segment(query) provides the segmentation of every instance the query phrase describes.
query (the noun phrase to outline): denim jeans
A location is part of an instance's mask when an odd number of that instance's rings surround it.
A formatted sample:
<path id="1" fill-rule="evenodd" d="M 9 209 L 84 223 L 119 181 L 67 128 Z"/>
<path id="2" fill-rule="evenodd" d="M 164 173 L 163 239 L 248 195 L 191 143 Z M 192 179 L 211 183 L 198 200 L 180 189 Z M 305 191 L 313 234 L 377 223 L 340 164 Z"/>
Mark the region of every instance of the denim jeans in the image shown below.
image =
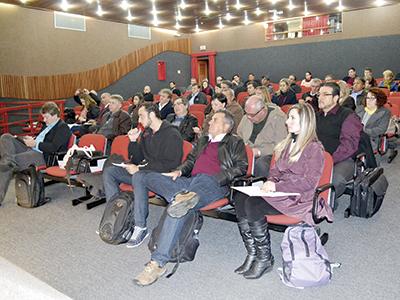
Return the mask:
<path id="1" fill-rule="evenodd" d="M 134 215 L 135 225 L 141 227 L 146 227 L 146 221 L 148 214 L 148 190 L 143 182 L 144 175 L 150 171 L 139 171 L 132 175 L 127 172 L 127 170 L 122 167 L 112 166 L 105 169 L 103 174 L 103 178 L 104 188 L 106 196 L 106 200 L 109 201 L 114 195 L 119 193 L 119 184 L 122 183 L 131 184 L 134 188 Z"/>
<path id="2" fill-rule="evenodd" d="M 186 219 L 194 210 L 198 210 L 212 202 L 222 198 L 228 193 L 229 189 L 227 186 L 220 186 L 213 176 L 211 176 L 204 174 L 198 174 L 193 177 L 178 177 L 174 182 L 171 178 L 155 172 L 149 172 L 143 176 L 143 182 L 150 191 L 152 191 L 166 199 L 167 202 L 171 202 L 176 194 L 183 191 L 189 191 L 196 192 L 199 197 L 199 203 L 185 216 L 181 218 L 173 218 L 167 215 L 158 243 L 158 247 L 152 254 L 151 259 L 157 262 L 160 266 L 164 266 L 170 259 L 170 253 L 175 245 L 180 234 Z"/>

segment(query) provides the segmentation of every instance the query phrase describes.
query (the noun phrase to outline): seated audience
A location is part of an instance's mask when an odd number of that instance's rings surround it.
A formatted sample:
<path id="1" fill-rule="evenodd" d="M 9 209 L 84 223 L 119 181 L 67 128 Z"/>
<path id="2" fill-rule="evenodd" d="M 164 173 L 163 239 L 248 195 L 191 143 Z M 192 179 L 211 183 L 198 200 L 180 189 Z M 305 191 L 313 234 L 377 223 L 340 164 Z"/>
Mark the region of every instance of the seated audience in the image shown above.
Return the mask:
<path id="1" fill-rule="evenodd" d="M 211 109 L 210 113 L 207 114 L 204 121 L 202 130 L 200 132 L 200 128 L 197 127 L 193 129 L 197 134 L 208 135 L 209 126 L 210 122 L 211 121 L 213 116 L 216 112 L 221 110 L 225 110 L 227 105 L 227 99 L 225 95 L 221 93 L 222 94 L 216 94 L 211 102 Z"/>
<path id="2" fill-rule="evenodd" d="M 212 97 L 214 92 L 212 88 L 209 84 L 208 80 L 203 80 L 202 83 L 201 92 L 205 93 L 204 94 Z"/>
<path id="3" fill-rule="evenodd" d="M 387 88 L 390 92 L 394 92 L 398 91 L 398 84 L 394 79 L 394 73 L 390 70 L 385 70 L 383 73 L 383 78 L 384 80 L 379 83 L 379 87 L 383 88 Z"/>
<path id="4" fill-rule="evenodd" d="M 305 74 L 305 78 L 302 80 L 300 85 L 306 87 L 311 87 L 311 80 L 313 79 L 312 74 L 310 71 L 307 71 Z"/>
<path id="5" fill-rule="evenodd" d="M 238 103 L 235 98 L 235 94 L 233 89 L 228 89 L 224 91 L 223 92 L 227 100 L 226 110 L 230 112 L 232 114 L 234 121 L 234 126 L 231 133 L 235 134 L 237 133 L 237 129 L 240 122 L 243 117 L 244 113 L 243 109 Z"/>
<path id="6" fill-rule="evenodd" d="M 172 92 L 168 89 L 162 89 L 159 93 L 160 98 L 159 99 L 158 107 L 160 112 L 161 119 L 163 120 L 170 114 L 174 112 L 174 110 L 172 100 Z"/>
<path id="7" fill-rule="evenodd" d="M 236 93 L 236 90 L 241 88 L 242 86 L 243 88 L 243 82 L 242 82 L 239 74 L 234 74 L 236 75 L 233 75 L 232 79 L 231 83 L 232 81 L 232 87 L 231 87 Z"/>
<path id="8" fill-rule="evenodd" d="M 217 76 L 216 79 L 216 83 L 217 85 L 221 85 L 222 81 L 226 79 L 222 76 Z"/>
<path id="9" fill-rule="evenodd" d="M 222 92 L 226 91 L 226 90 L 234 88 L 233 87 L 233 83 L 231 81 L 227 80 L 223 80 L 221 83 L 221 88 Z"/>
<path id="10" fill-rule="evenodd" d="M 186 89 L 186 91 L 190 91 L 192 90 L 192 86 L 193 84 L 197 84 L 197 80 L 196 78 L 192 78 L 190 79 L 190 83 L 189 85 Z"/>
<path id="11" fill-rule="evenodd" d="M 354 79 L 352 91 L 350 95 L 354 100 L 356 107 L 361 105 L 365 102 L 365 98 L 367 93 L 365 90 L 365 81 L 363 78 L 357 77 Z"/>
<path id="12" fill-rule="evenodd" d="M 148 171 L 163 172 L 168 172 L 174 170 L 181 162 L 183 151 L 183 141 L 181 136 L 176 127 L 166 121 L 161 120 L 158 105 L 150 103 L 144 103 L 139 110 L 139 121 L 145 128 L 143 132 L 136 128 L 129 131 L 128 136 L 130 140 L 129 148 L 129 152 L 131 156 L 131 162 L 124 167 L 114 166 L 105 169 L 103 173 L 104 190 L 108 201 L 119 192 L 119 187 L 120 183 L 131 184 L 134 188 L 134 213 L 135 227 L 131 238 L 127 245 L 128 248 L 139 246 L 144 239 L 148 234 L 146 227 L 146 218 L 148 214 L 148 202 L 147 204 L 148 193 L 143 181 L 143 174 Z M 147 199 L 143 202 L 139 199 Z M 144 172 L 137 172 L 140 170 Z"/>
<path id="13" fill-rule="evenodd" d="M 174 81 L 170 81 L 169 86 L 170 89 L 172 93 L 178 96 L 179 98 L 181 95 L 181 91 L 177 88 L 176 87 L 176 83 Z"/>
<path id="14" fill-rule="evenodd" d="M 274 152 L 275 163 L 271 168 L 267 181 L 262 185 L 262 190 L 266 192 L 295 192 L 300 194 L 299 196 L 265 197 L 251 197 L 239 192 L 233 195 L 239 230 L 247 252 L 246 258 L 243 264 L 235 270 L 235 273 L 241 274 L 247 279 L 259 279 L 263 274 L 272 270 L 274 263 L 274 258 L 271 252 L 271 246 L 268 225 L 265 215 L 283 214 L 300 219 L 307 224 L 314 225 L 312 216 L 313 196 L 323 171 L 324 161 L 324 150 L 317 138 L 315 124 L 315 116 L 313 108 L 307 104 L 296 104 L 288 111 L 288 118 L 286 122 L 289 134 L 275 147 Z M 333 217 L 330 207 L 324 206 L 319 209 L 319 216 L 327 216 L 331 221 Z"/>
<path id="15" fill-rule="evenodd" d="M 318 111 L 318 104 L 319 90 L 322 83 L 322 81 L 318 78 L 312 78 L 310 82 L 310 87 L 312 89 L 308 92 L 304 93 L 299 101 L 301 103 L 309 103 L 314 109 L 314 111 Z"/>
<path id="16" fill-rule="evenodd" d="M 128 113 L 122 110 L 122 104 L 125 100 L 119 95 L 112 95 L 108 106 L 109 112 L 105 114 L 100 124 L 98 124 L 97 133 L 104 135 L 107 139 L 108 146 L 110 146 L 112 141 L 116 136 L 120 135 L 124 135 L 130 130 L 131 126 L 131 119 Z M 110 147 L 106 147 L 109 149 L 110 151 Z"/>
<path id="17" fill-rule="evenodd" d="M 71 133 L 69 127 L 60 118 L 60 111 L 57 105 L 53 102 L 48 101 L 42 106 L 40 112 L 45 124 L 36 138 L 30 136 L 16 137 L 8 133 L 2 134 L 0 138 L 0 206 L 3 201 L 14 172 L 26 169 L 31 165 L 39 166 L 46 165 L 49 161 L 49 156 L 55 152 L 66 151 Z"/>
<path id="18" fill-rule="evenodd" d="M 364 77 L 365 81 L 368 81 L 370 86 L 370 87 L 374 87 L 377 86 L 377 83 L 374 77 L 373 76 L 372 69 L 370 68 L 365 68 L 364 71 Z"/>
<path id="19" fill-rule="evenodd" d="M 268 76 L 264 75 L 261 78 L 261 85 L 267 88 L 268 91 L 270 95 L 273 95 L 274 93 L 274 89 L 270 81 L 270 78 Z"/>
<path id="20" fill-rule="evenodd" d="M 201 93 L 200 88 L 198 84 L 193 84 L 191 88 L 192 93 L 191 94 L 187 96 L 187 101 L 188 99 L 189 106 L 193 104 L 206 104 L 207 106 L 207 99 L 206 95 L 202 92 Z"/>
<path id="21" fill-rule="evenodd" d="M 261 82 L 258 80 L 256 78 L 254 73 L 250 73 L 249 72 L 248 77 L 247 81 L 243 84 L 246 86 L 247 86 L 249 82 L 253 82 L 254 83 L 254 87 L 261 85 Z"/>
<path id="22" fill-rule="evenodd" d="M 351 92 L 350 88 L 347 83 L 341 80 L 337 82 L 337 83 L 340 88 L 340 93 L 339 104 L 340 106 L 348 108 L 354 111 L 356 107 L 354 99 L 350 96 L 350 92 Z"/>
<path id="23" fill-rule="evenodd" d="M 144 101 L 149 102 L 153 102 L 154 100 L 153 94 L 151 93 L 151 89 L 149 85 L 146 85 L 143 90 L 143 93 Z"/>
<path id="24" fill-rule="evenodd" d="M 87 89 L 77 89 L 74 95 L 74 99 L 76 103 L 83 106 L 83 108 L 80 115 L 78 119 L 80 121 L 79 122 L 83 123 L 89 120 L 94 120 L 98 117 L 100 112 L 99 103 L 92 97 L 94 94 L 89 92 Z M 96 98 L 98 100 L 97 95 Z"/>
<path id="25" fill-rule="evenodd" d="M 271 97 L 269 92 L 267 88 L 268 87 L 263 86 L 260 86 L 256 87 L 255 95 L 256 95 L 262 98 L 266 104 L 268 104 L 272 103 L 271 101 Z"/>
<path id="26" fill-rule="evenodd" d="M 334 77 L 332 74 L 327 74 L 324 79 L 325 83 L 332 82 L 336 82 L 335 78 Z"/>
<path id="27" fill-rule="evenodd" d="M 247 91 L 247 92 L 249 95 L 250 96 L 255 95 L 256 89 L 257 85 L 258 86 L 256 82 L 252 81 L 248 81 L 246 85 Z"/>
<path id="28" fill-rule="evenodd" d="M 131 117 L 131 128 L 135 128 L 138 126 L 139 120 L 138 122 L 139 118 L 138 112 L 140 107 L 144 102 L 144 99 L 142 93 L 136 93 L 133 97 L 132 102 L 134 103 L 129 107 L 128 112 Z"/>
<path id="29" fill-rule="evenodd" d="M 301 87 L 296 84 L 297 77 L 295 75 L 291 74 L 288 78 L 290 89 L 291 90 L 296 94 L 298 94 L 302 92 Z"/>
<path id="30" fill-rule="evenodd" d="M 365 81 L 365 89 L 367 90 L 372 87 L 377 87 L 377 83 L 375 79 L 372 77 L 367 75 L 367 76 L 364 77 Z"/>
<path id="31" fill-rule="evenodd" d="M 357 107 L 356 112 L 361 119 L 361 121 L 364 127 L 364 132 L 370 136 L 372 148 L 375 150 L 377 150 L 379 146 L 379 139 L 381 135 L 384 135 L 388 128 L 389 122 L 391 117 L 391 113 L 389 109 L 385 108 L 384 106 L 387 101 L 387 97 L 385 93 L 378 88 L 371 88 L 367 94 L 365 103 Z"/>
<path id="32" fill-rule="evenodd" d="M 168 121 L 173 125 L 177 127 L 183 139 L 189 142 L 193 142 L 195 138 L 195 133 L 193 128 L 198 127 L 198 123 L 197 119 L 188 112 L 188 104 L 187 100 L 180 98 L 175 100 L 173 105 L 174 109 L 174 113 L 169 114 L 166 119 Z"/>
<path id="33" fill-rule="evenodd" d="M 334 162 L 333 177 L 332 182 L 335 187 L 336 195 L 337 199 L 344 193 L 347 182 L 353 178 L 354 166 L 353 155 L 357 152 L 359 145 L 362 127 L 359 117 L 351 110 L 345 107 L 339 105 L 340 92 L 340 88 L 337 83 L 326 83 L 320 88 L 319 103 L 320 111 L 316 114 L 317 134 L 326 151 L 331 154 Z"/>
<path id="34" fill-rule="evenodd" d="M 354 80 L 357 76 L 356 71 L 354 67 L 352 67 L 348 69 L 348 75 L 343 78 L 342 80 L 346 82 L 349 86 L 353 86 Z"/>
<path id="35" fill-rule="evenodd" d="M 276 145 L 284 139 L 287 134 L 286 125 L 285 127 L 286 116 L 276 105 L 266 105 L 262 98 L 254 95 L 249 97 L 245 104 L 245 113 L 238 127 L 237 133 L 244 141 L 248 145 L 252 148 L 255 159 L 255 166 L 254 170 L 255 176 L 267 176 L 269 171 L 269 164 L 271 160 L 273 151 Z"/>
<path id="36" fill-rule="evenodd" d="M 280 80 L 279 85 L 279 91 L 274 94 L 272 98 L 272 102 L 279 106 L 281 106 L 289 104 L 295 104 L 298 102 L 296 98 L 296 94 L 290 89 L 290 85 L 288 79 L 284 78 Z"/>
<path id="37" fill-rule="evenodd" d="M 170 259 L 170 251 L 175 244 L 189 215 L 209 204 L 228 195 L 230 191 L 230 184 L 237 177 L 245 174 L 248 166 L 244 142 L 238 137 L 230 134 L 234 122 L 230 113 L 225 110 L 216 112 L 211 120 L 209 128 L 209 136 L 202 136 L 193 150 L 184 162 L 174 171 L 162 174 L 153 172 L 144 173 L 139 171 L 140 176 L 143 177 L 143 184 L 147 189 L 156 193 L 170 203 L 167 209 L 168 214 L 165 220 L 156 249 L 151 254 L 151 259 L 143 270 L 134 280 L 137 285 L 144 286 L 152 284 L 166 272 L 166 265 Z M 143 194 L 142 198 L 135 197 L 135 202 L 141 202 L 148 205 L 147 195 Z M 142 213 L 140 217 L 135 214 L 135 222 L 143 223 L 147 215 Z"/>

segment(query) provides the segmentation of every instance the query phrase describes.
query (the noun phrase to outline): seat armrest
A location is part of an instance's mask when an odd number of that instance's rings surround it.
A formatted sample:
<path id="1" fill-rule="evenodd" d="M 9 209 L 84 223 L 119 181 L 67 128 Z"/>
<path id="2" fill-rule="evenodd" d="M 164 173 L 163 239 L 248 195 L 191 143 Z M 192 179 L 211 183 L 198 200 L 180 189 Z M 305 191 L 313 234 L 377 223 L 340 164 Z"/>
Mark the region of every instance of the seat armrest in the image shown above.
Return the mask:
<path id="1" fill-rule="evenodd" d="M 331 184 L 329 183 L 324 185 L 317 187 L 314 194 L 312 210 L 312 216 L 315 223 L 317 224 L 321 222 L 325 219 L 327 219 L 325 217 L 319 218 L 318 215 L 318 207 L 320 199 L 320 194 L 326 191 L 327 190 L 331 189 L 330 199 L 328 199 L 328 204 L 333 210 L 335 198 L 335 187 Z M 333 199 L 332 200 L 332 201 L 329 200 Z"/>

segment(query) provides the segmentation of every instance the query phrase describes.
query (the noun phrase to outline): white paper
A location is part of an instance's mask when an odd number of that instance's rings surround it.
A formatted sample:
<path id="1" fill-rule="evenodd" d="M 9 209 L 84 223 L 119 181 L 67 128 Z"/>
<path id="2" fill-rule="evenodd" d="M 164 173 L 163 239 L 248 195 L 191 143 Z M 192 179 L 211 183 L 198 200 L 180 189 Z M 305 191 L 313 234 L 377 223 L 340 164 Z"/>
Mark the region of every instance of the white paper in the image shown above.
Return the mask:
<path id="1" fill-rule="evenodd" d="M 106 158 L 102 159 L 97 160 L 97 166 L 92 166 L 90 167 L 91 173 L 94 173 L 99 172 L 103 170 L 104 164 L 106 160 Z"/>
<path id="2" fill-rule="evenodd" d="M 239 186 L 235 187 L 231 188 L 234 189 L 248 195 L 252 197 L 256 196 L 265 197 L 270 197 L 297 196 L 301 195 L 299 193 L 295 193 L 275 192 L 268 192 L 268 193 L 261 190 L 259 186 Z"/>
<path id="3" fill-rule="evenodd" d="M 121 167 L 125 167 L 128 166 L 124 163 L 111 163 L 115 166 Z"/>

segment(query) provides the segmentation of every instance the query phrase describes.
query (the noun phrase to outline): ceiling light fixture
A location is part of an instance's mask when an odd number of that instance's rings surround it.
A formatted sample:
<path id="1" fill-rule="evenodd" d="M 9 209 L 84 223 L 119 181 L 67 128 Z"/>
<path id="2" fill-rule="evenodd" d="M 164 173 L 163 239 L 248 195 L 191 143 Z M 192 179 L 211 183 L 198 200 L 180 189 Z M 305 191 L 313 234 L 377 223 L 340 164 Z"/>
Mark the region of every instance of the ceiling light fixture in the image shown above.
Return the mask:
<path id="1" fill-rule="evenodd" d="M 337 10 L 342 12 L 345 8 L 342 4 L 342 2 L 343 1 L 339 0 L 339 4 L 338 5 Z"/>
<path id="2" fill-rule="evenodd" d="M 102 16 L 104 13 L 104 11 L 103 11 L 100 3 L 98 3 L 96 14 L 99 16 Z"/>
<path id="3" fill-rule="evenodd" d="M 128 16 L 126 17 L 129 22 L 130 22 L 134 19 L 132 15 L 131 16 L 131 12 L 132 11 L 128 10 Z"/>
<path id="4" fill-rule="evenodd" d="M 208 5 L 208 1 L 206 0 L 205 0 L 205 6 L 204 15 L 205 13 L 208 17 L 209 16 L 211 12 Z"/>
<path id="5" fill-rule="evenodd" d="M 249 25 L 250 23 L 249 19 L 248 18 L 247 10 L 245 10 L 244 13 L 244 20 L 243 21 L 244 25 Z"/>
<path id="6" fill-rule="evenodd" d="M 159 26 L 159 22 L 156 14 L 155 13 L 153 20 L 153 24 L 156 28 L 157 27 Z"/>
<path id="7" fill-rule="evenodd" d="M 68 10 L 70 7 L 70 5 L 67 0 L 62 0 L 60 6 L 63 11 L 68 11 Z"/>
<path id="8" fill-rule="evenodd" d="M 175 27 L 178 31 L 181 27 L 177 19 L 175 26 Z"/>
<path id="9" fill-rule="evenodd" d="M 259 7 L 257 7 L 255 13 L 258 17 L 259 16 L 263 13 L 262 12 Z"/>
<path id="10" fill-rule="evenodd" d="M 290 10 L 293 10 L 295 7 L 295 5 L 293 5 L 293 1 L 291 0 L 289 0 L 288 6 L 286 7 Z"/>
<path id="11" fill-rule="evenodd" d="M 124 10 L 128 10 L 130 6 L 127 0 L 122 0 L 120 4 L 120 7 Z"/>
<path id="12" fill-rule="evenodd" d="M 376 0 L 375 3 L 375 5 L 379 7 L 380 6 L 382 6 L 386 4 L 386 1 L 382 0 Z"/>
<path id="13" fill-rule="evenodd" d="M 181 9 L 185 9 L 187 6 L 187 5 L 184 0 L 181 0 L 180 7 Z"/>
<path id="14" fill-rule="evenodd" d="M 179 7 L 178 8 L 177 19 L 178 21 L 182 21 L 183 17 L 181 13 L 181 11 Z"/>
<path id="15" fill-rule="evenodd" d="M 240 10 L 242 6 L 240 2 L 240 0 L 237 0 L 235 6 L 236 10 Z"/>
<path id="16" fill-rule="evenodd" d="M 196 33 L 200 32 L 200 29 L 198 24 L 198 20 L 196 19 L 195 31 Z"/>
<path id="17" fill-rule="evenodd" d="M 304 3 L 304 14 L 305 16 L 309 15 L 308 6 L 306 0 Z"/>
<path id="18" fill-rule="evenodd" d="M 93 0 L 87 0 L 85 1 L 89 4 L 93 3 Z"/>
<path id="19" fill-rule="evenodd" d="M 324 1 L 326 5 L 330 5 L 335 1 L 333 0 L 326 0 Z"/>
<path id="20" fill-rule="evenodd" d="M 279 1 L 277 0 L 271 0 L 271 4 L 274 5 Z"/>
<path id="21" fill-rule="evenodd" d="M 224 24 L 223 26 L 221 15 L 219 18 L 219 24 L 218 25 L 219 29 L 223 29 L 224 28 Z"/>
<path id="22" fill-rule="evenodd" d="M 225 19 L 229 22 L 233 17 L 232 16 L 228 11 L 226 15 L 225 14 Z"/>

